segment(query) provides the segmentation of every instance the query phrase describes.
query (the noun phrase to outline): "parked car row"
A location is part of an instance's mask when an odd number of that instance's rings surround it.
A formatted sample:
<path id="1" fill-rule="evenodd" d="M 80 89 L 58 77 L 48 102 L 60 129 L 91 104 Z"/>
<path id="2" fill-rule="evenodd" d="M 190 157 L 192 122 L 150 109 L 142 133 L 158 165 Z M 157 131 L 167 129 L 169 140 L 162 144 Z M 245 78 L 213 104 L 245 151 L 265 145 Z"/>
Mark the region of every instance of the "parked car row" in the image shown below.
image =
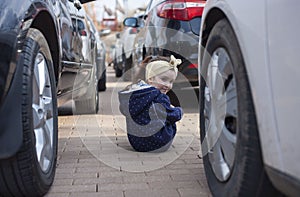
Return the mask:
<path id="1" fill-rule="evenodd" d="M 123 71 L 131 70 L 128 74 L 130 79 L 133 81 L 144 78 L 144 69 L 141 65 L 141 63 L 148 55 L 159 56 L 157 55 L 167 56 L 174 55 L 175 57 L 183 60 L 183 62 L 178 68 L 181 74 L 175 82 L 189 82 L 193 85 L 198 85 L 198 67 L 197 63 L 198 53 L 198 45 L 200 25 L 205 1 L 193 0 L 179 0 L 175 1 L 169 0 L 150 0 L 145 12 L 142 16 L 136 17 L 129 17 L 124 20 L 124 26 L 131 28 L 136 28 L 139 30 L 136 34 L 131 48 L 127 47 L 127 51 L 123 51 L 124 54 L 131 54 L 131 56 L 125 55 L 131 60 L 127 61 L 123 61 Z"/>
<path id="2" fill-rule="evenodd" d="M 143 17 L 145 16 L 143 10 L 138 10 L 134 16 L 136 19 L 137 25 L 133 26 L 124 26 L 124 28 L 122 32 L 116 34 L 116 43 L 114 67 L 115 71 L 116 77 L 120 77 L 123 76 L 123 79 L 127 80 L 131 80 L 131 73 L 130 69 L 132 68 L 133 59 L 134 47 L 134 41 L 141 28 L 145 27 L 144 26 L 144 22 Z M 124 76 L 122 75 L 125 74 Z"/>
<path id="3" fill-rule="evenodd" d="M 2 51 L 0 55 L 0 124 L 1 128 L 0 135 L 0 196 L 42 196 L 48 191 L 54 179 L 57 155 L 58 134 L 58 106 L 70 100 L 75 100 L 75 113 L 96 113 L 98 109 L 98 89 L 105 90 L 105 80 L 104 49 L 91 20 L 89 22 L 81 3 L 87 3 L 93 0 L 32 0 L 2 0 L 0 7 L 0 47 Z"/>
<path id="4" fill-rule="evenodd" d="M 174 91 L 189 87 L 198 87 L 198 46 L 200 26 L 205 1 L 199 0 L 150 0 L 144 12 L 136 16 L 126 18 L 123 22 L 125 29 L 118 35 L 115 50 L 115 61 L 114 65 L 116 76 L 119 77 L 123 76 L 123 80 L 135 82 L 140 79 L 144 79 L 145 71 L 143 60 L 150 56 L 166 56 L 170 57 L 172 55 L 182 60 L 183 63 L 178 66 L 179 73 L 173 87 Z M 180 106 L 177 96 L 171 90 L 168 94 L 174 106 Z M 131 31 L 135 33 L 130 34 Z"/>

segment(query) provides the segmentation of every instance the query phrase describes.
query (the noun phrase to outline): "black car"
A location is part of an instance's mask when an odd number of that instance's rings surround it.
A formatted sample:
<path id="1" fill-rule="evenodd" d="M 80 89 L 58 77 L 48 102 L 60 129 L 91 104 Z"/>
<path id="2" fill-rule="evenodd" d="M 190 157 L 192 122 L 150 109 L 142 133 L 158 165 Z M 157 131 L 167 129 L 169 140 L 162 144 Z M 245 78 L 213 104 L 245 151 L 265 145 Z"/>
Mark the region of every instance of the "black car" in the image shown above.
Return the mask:
<path id="1" fill-rule="evenodd" d="M 1 50 L 0 57 L 0 181 L 0 196 L 42 196 L 48 191 L 54 179 L 57 155 L 58 134 L 57 103 L 57 98 L 61 98 L 61 102 L 70 98 L 79 98 L 80 92 L 84 94 L 87 87 L 85 79 L 81 75 L 88 75 L 92 66 L 87 63 L 82 64 L 80 44 L 80 37 L 76 37 L 69 12 L 70 5 L 80 10 L 81 5 L 79 1 L 75 1 L 70 4 L 68 0 L 21 0 L 2 0 L 0 6 L 0 46 Z M 81 4 L 89 1 L 82 0 Z M 80 85 L 76 86 L 76 79 Z M 74 97 L 75 90 L 78 97 Z M 79 81 L 76 74 L 79 73 Z"/>
<path id="2" fill-rule="evenodd" d="M 147 56 L 152 55 L 168 56 L 172 55 L 183 60 L 183 63 L 178 68 L 182 75 L 179 75 L 176 81 L 179 82 L 189 82 L 193 85 L 198 85 L 198 67 L 197 63 L 198 57 L 198 45 L 200 26 L 205 1 L 193 0 L 150 0 L 145 12 L 145 14 L 142 23 L 138 18 L 132 17 L 128 17 L 123 22 L 125 26 L 134 27 L 139 27 L 141 23 L 143 25 L 136 36 L 135 41 L 132 47 L 133 53 L 133 59 L 132 80 L 135 81 L 144 77 L 144 72 L 141 72 L 141 63 Z"/>
<path id="3" fill-rule="evenodd" d="M 62 12 L 60 14 L 59 18 L 61 22 L 62 36 L 62 45 L 63 50 L 61 76 L 58 82 L 58 105 L 61 106 L 68 101 L 73 100 L 75 104 L 75 108 L 73 108 L 73 114 L 97 113 L 98 109 L 98 94 L 97 85 L 98 81 L 96 59 L 96 39 L 94 35 L 90 30 L 87 23 L 86 13 L 79 1 L 65 0 L 60 3 Z"/>
<path id="4" fill-rule="evenodd" d="M 95 53 L 97 71 L 98 87 L 98 91 L 105 91 L 106 89 L 106 50 L 104 42 L 100 39 L 100 36 L 98 31 L 92 19 L 87 15 L 86 15 L 91 33 L 92 33 L 94 38 L 95 38 L 95 42 L 96 54 Z"/>

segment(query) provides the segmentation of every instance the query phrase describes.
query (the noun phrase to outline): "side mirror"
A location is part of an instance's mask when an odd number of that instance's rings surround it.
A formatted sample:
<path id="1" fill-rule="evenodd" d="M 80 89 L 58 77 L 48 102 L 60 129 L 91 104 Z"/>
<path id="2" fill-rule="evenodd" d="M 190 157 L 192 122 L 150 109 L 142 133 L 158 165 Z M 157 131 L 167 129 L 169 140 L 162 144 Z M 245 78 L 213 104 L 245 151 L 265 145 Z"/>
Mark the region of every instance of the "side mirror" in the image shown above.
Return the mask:
<path id="1" fill-rule="evenodd" d="M 124 26 L 131 27 L 138 27 L 139 26 L 138 23 L 138 19 L 134 17 L 127 17 L 129 18 L 125 18 L 123 22 Z"/>

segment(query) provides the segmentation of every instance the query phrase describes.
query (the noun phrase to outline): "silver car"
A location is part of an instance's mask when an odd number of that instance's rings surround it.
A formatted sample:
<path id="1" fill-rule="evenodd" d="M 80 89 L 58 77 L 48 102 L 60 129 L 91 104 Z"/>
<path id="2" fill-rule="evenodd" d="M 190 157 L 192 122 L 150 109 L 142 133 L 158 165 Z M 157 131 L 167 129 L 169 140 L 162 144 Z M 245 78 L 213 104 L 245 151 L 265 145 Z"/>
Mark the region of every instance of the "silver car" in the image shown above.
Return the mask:
<path id="1" fill-rule="evenodd" d="M 199 47 L 200 112 L 200 123 L 202 150 L 205 170 L 209 186 L 214 196 L 275 196 L 283 194 L 290 196 L 299 196 L 300 190 L 300 168 L 298 162 L 300 162 L 300 134 L 299 130 L 300 104 L 300 90 L 298 86 L 300 78 L 299 54 L 300 48 L 300 38 L 299 13 L 300 1 L 260 0 L 245 1 L 229 0 L 208 0 L 202 17 Z"/>

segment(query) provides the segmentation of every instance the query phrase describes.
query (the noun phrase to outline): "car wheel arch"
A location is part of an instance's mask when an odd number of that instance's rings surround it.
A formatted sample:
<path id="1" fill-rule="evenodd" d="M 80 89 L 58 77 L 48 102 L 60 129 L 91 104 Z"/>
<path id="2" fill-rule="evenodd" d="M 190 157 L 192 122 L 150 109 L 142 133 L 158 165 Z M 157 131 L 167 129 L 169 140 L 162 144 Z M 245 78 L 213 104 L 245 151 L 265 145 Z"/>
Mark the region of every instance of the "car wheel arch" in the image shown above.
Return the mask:
<path id="1" fill-rule="evenodd" d="M 35 18 L 31 26 L 33 28 L 35 28 L 41 31 L 46 39 L 50 49 L 54 65 L 54 71 L 56 80 L 56 84 L 57 82 L 59 77 L 60 67 L 60 57 L 61 57 L 59 44 L 58 40 L 59 40 L 57 31 L 56 30 L 56 26 L 53 20 L 53 19 L 49 13 L 45 11 L 41 11 Z M 53 42 L 56 40 L 58 42 Z"/>
<path id="2" fill-rule="evenodd" d="M 227 20 L 232 29 L 235 36 L 238 41 L 241 54 L 243 60 L 245 64 L 245 65 L 249 64 L 246 62 L 248 62 L 247 57 L 244 55 L 246 54 L 245 49 L 240 43 L 244 43 L 240 41 L 243 39 L 235 32 L 239 29 L 237 25 L 231 17 L 232 16 L 227 16 L 223 10 L 222 9 L 226 10 L 227 9 L 221 6 L 223 8 L 216 7 L 212 8 L 206 15 L 203 25 L 204 30 L 200 30 L 202 34 L 201 35 L 201 43 L 199 46 L 199 57 L 199 61 L 200 59 L 199 65 L 201 65 L 200 63 L 202 60 L 204 53 L 204 49 L 206 46 L 208 38 L 214 26 L 220 21 L 224 19 Z M 245 67 L 248 79 L 250 82 L 250 88 L 252 92 L 254 92 L 253 87 L 251 87 L 252 82 L 251 84 L 252 79 L 249 75 L 248 67 L 246 66 Z M 258 110 L 256 109 L 257 105 L 255 99 L 253 100 L 255 108 L 255 112 L 256 111 Z M 200 74 L 202 68 L 200 68 Z M 231 12 L 226 12 L 229 13 Z"/>
<path id="3" fill-rule="evenodd" d="M 218 8 L 212 8 L 214 9 L 210 10 L 208 14 L 207 14 L 205 19 L 203 23 L 203 28 L 201 36 L 201 46 L 205 46 L 207 42 L 208 38 L 209 35 L 212 29 L 216 23 L 224 18 L 227 18 L 223 12 Z"/>

